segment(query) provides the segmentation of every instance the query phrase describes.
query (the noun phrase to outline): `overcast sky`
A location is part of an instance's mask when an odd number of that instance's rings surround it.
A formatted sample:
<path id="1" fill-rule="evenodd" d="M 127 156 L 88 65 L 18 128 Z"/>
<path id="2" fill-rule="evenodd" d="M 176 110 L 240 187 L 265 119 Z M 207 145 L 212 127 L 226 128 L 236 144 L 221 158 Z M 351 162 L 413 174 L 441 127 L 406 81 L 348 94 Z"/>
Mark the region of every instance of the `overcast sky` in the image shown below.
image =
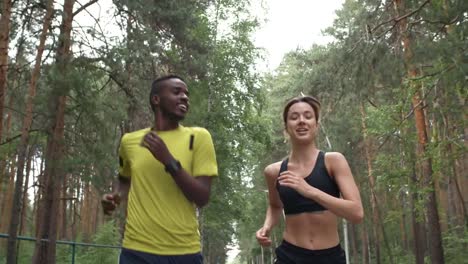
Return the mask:
<path id="1" fill-rule="evenodd" d="M 335 17 L 335 10 L 340 9 L 345 0 L 327 0 L 323 1 L 315 0 L 254 0 L 258 5 L 262 3 L 267 7 L 267 13 L 260 15 L 268 20 L 254 36 L 257 45 L 266 49 L 268 53 L 268 60 L 264 66 L 271 70 L 275 69 L 280 63 L 284 54 L 299 47 L 304 48 L 308 48 L 314 44 L 324 44 L 331 40 L 321 35 L 321 30 L 331 26 Z"/>
<path id="2" fill-rule="evenodd" d="M 251 0 L 252 6 L 251 10 L 252 14 L 260 19 L 261 26 L 253 36 L 256 45 L 266 49 L 266 61 L 259 64 L 258 70 L 265 71 L 274 70 L 280 63 L 284 54 L 299 47 L 302 48 L 308 48 L 314 44 L 324 44 L 331 40 L 321 35 L 321 30 L 331 26 L 335 17 L 335 10 L 340 9 L 345 0 Z M 81 12 L 74 22 L 78 26 L 91 26 L 96 23 L 89 15 L 90 12 L 96 17 L 100 17 L 101 28 L 108 33 L 108 36 L 116 35 L 119 31 L 111 19 L 113 13 L 111 0 L 103 0 L 87 8 L 87 12 Z M 87 31 L 81 34 L 86 35 Z"/>

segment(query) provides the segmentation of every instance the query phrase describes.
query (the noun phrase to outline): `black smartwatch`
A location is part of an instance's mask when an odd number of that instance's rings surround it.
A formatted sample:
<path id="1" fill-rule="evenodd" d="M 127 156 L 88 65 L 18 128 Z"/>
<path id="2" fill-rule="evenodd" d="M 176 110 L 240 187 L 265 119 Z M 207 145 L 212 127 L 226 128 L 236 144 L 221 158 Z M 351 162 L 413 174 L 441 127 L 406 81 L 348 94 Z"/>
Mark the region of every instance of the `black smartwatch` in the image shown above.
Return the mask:
<path id="1" fill-rule="evenodd" d="M 172 159 L 169 163 L 165 165 L 165 171 L 172 175 L 173 175 L 179 171 L 182 167 L 180 162 L 178 160 Z"/>

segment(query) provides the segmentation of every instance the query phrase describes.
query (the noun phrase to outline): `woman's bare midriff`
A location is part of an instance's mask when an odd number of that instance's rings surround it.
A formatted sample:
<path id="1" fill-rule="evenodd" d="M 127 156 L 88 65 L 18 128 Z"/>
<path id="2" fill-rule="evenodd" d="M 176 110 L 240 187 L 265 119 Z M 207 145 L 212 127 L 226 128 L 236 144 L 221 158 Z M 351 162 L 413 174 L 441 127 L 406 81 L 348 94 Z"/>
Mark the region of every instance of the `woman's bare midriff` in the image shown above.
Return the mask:
<path id="1" fill-rule="evenodd" d="M 332 213 L 328 211 L 319 211 L 317 212 L 309 212 L 290 215 L 286 215 L 286 226 L 282 237 L 288 242 L 294 245 L 311 250 L 317 250 L 330 248 L 339 244 L 339 236 L 337 230 L 337 217 Z"/>

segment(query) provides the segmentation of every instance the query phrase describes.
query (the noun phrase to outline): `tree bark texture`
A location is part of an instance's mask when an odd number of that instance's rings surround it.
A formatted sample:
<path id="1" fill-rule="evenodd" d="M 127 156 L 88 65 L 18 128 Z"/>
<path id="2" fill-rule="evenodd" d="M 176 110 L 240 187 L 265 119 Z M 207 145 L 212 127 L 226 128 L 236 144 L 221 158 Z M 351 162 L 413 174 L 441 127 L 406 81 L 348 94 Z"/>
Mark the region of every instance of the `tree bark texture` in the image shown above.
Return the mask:
<path id="1" fill-rule="evenodd" d="M 24 169 L 26 157 L 26 152 L 29 139 L 29 132 L 32 123 L 33 101 L 36 94 L 36 84 L 40 74 L 40 69 L 45 42 L 52 18 L 53 10 L 53 0 L 49 0 L 47 4 L 47 8 L 41 33 L 33 70 L 28 90 L 28 94 L 25 114 L 22 127 L 20 143 L 18 147 L 18 165 L 15 188 L 15 193 L 9 230 L 8 247 L 7 264 L 11 264 L 16 263 L 16 259 L 17 249 L 16 242 L 19 223 L 19 217 L 21 214 L 22 191 L 21 189 L 23 185 L 24 175 Z"/>
<path id="2" fill-rule="evenodd" d="M 360 105 L 361 118 L 361 122 L 362 132 L 364 144 L 364 150 L 366 158 L 367 164 L 368 178 L 370 193 L 370 201 L 372 212 L 372 232 L 374 237 L 375 255 L 376 263 L 379 264 L 381 263 L 380 249 L 381 249 L 380 243 L 381 239 L 378 231 L 379 227 L 379 214 L 377 206 L 377 199 L 375 191 L 375 180 L 373 174 L 372 162 L 371 147 L 371 143 L 368 137 L 367 126 L 365 121 L 366 119 L 366 115 L 365 108 L 362 102 Z"/>
<path id="3" fill-rule="evenodd" d="M 9 39 L 11 19 L 12 0 L 3 0 L 1 17 L 0 20 L 0 142 L 2 142 L 3 131 L 3 127 L 4 105 L 6 95 L 7 87 L 8 60 L 8 53 Z"/>
<path id="4" fill-rule="evenodd" d="M 429 253 L 432 264 L 444 264 L 444 258 L 441 231 L 436 197 L 435 184 L 433 177 L 432 161 L 427 151 L 428 138 L 426 126 L 426 116 L 424 107 L 425 105 L 422 96 L 422 89 L 421 84 L 417 81 L 411 81 L 410 86 L 414 91 L 412 99 L 412 105 L 414 113 L 415 123 L 418 141 L 418 145 L 416 150 L 421 169 L 421 173 L 423 178 L 423 187 L 430 189 L 427 194 L 425 206 L 426 206 L 426 213 L 428 233 Z M 413 79 L 419 77 L 420 73 L 416 65 L 414 65 L 414 54 L 412 49 L 413 39 L 408 27 L 407 18 L 403 18 L 399 23 L 400 34 L 403 45 L 403 50 L 404 60 L 406 67 L 408 79 Z M 404 0 L 396 0 L 395 2 L 398 12 L 405 10 L 404 5 Z"/>
<path id="5" fill-rule="evenodd" d="M 57 218 L 59 207 L 60 189 L 63 178 L 64 172 L 62 163 L 64 154 L 64 137 L 65 111 L 68 92 L 70 88 L 64 79 L 59 82 L 54 84 L 50 106 L 51 122 L 48 132 L 46 155 L 45 178 L 47 179 L 46 192 L 42 202 L 43 204 L 38 235 L 38 239 L 48 239 L 48 243 L 44 243 L 39 247 L 37 242 L 33 259 L 33 264 L 55 264 L 57 231 Z M 56 65 L 61 76 L 66 79 L 67 73 L 67 69 L 70 58 L 71 35 L 73 16 L 73 12 L 74 0 L 65 0 L 63 7 L 63 12 L 58 45 L 56 56 Z"/>

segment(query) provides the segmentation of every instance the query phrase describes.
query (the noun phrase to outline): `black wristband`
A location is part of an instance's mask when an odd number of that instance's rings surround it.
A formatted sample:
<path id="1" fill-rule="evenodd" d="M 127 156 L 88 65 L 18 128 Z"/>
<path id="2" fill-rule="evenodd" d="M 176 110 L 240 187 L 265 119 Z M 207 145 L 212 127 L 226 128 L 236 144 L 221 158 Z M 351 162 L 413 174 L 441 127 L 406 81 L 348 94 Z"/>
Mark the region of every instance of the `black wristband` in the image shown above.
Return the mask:
<path id="1" fill-rule="evenodd" d="M 172 159 L 169 163 L 165 165 L 165 171 L 172 175 L 173 175 L 179 171 L 182 167 L 180 162 L 178 160 Z"/>

